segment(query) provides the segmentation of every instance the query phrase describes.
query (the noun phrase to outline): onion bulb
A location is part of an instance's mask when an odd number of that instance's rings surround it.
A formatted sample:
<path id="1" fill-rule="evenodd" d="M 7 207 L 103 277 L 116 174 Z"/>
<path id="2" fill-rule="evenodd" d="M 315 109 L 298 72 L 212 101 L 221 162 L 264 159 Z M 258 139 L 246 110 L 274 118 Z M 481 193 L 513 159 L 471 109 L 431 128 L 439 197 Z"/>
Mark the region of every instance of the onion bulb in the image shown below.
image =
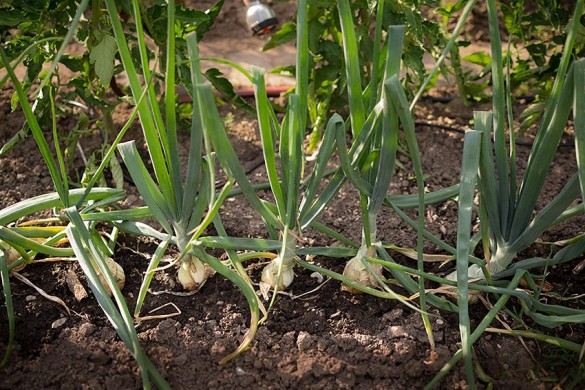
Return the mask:
<path id="1" fill-rule="evenodd" d="M 270 262 L 262 271 L 261 282 L 269 286 L 273 289 L 282 290 L 286 289 L 294 280 L 293 261 L 283 261 L 282 257 L 280 256 Z M 279 281 L 279 269 L 281 269 L 281 277 Z"/>
<path id="2" fill-rule="evenodd" d="M 468 269 L 468 278 L 470 281 L 475 280 L 485 280 L 485 276 L 480 266 L 476 264 L 472 264 Z M 478 301 L 478 297 L 481 293 L 477 291 L 470 289 L 468 291 L 468 303 L 472 304 Z M 457 271 L 454 271 L 446 276 L 445 279 L 457 282 Z M 457 296 L 456 287 L 451 289 L 455 292 L 451 295 L 457 300 L 458 294 Z"/>
<path id="3" fill-rule="evenodd" d="M 375 277 L 365 265 L 362 260 L 365 256 L 370 257 L 375 257 L 375 248 L 373 247 L 367 248 L 366 246 L 362 246 L 359 250 L 356 256 L 349 260 L 344 269 L 343 275 L 356 282 L 367 287 L 377 288 L 379 285 Z M 370 268 L 378 277 L 382 277 L 382 266 L 378 264 L 369 264 Z M 363 292 L 347 285 L 343 283 L 342 288 L 343 291 L 347 291 L 353 294 L 362 294 Z"/>
<path id="4" fill-rule="evenodd" d="M 124 288 L 125 282 L 125 274 L 123 268 L 116 262 L 112 259 L 108 257 L 104 257 L 105 262 L 111 274 L 115 280 L 117 285 L 120 290 Z M 112 296 L 112 292 L 107 282 L 105 277 L 97 265 L 93 265 L 100 281 L 106 290 L 108 295 Z"/>
<path id="5" fill-rule="evenodd" d="M 178 272 L 178 279 L 185 290 L 192 291 L 197 291 L 203 286 L 207 279 L 216 272 L 209 266 L 193 255 L 187 255 L 187 259 L 181 262 Z"/>
<path id="6" fill-rule="evenodd" d="M 5 258 L 6 258 L 7 266 L 9 266 L 16 261 L 21 257 L 19 253 L 7 243 L 1 240 L 0 241 L 0 250 L 3 250 Z M 14 269 L 14 271 L 20 271 L 26 264 L 24 263 Z"/>

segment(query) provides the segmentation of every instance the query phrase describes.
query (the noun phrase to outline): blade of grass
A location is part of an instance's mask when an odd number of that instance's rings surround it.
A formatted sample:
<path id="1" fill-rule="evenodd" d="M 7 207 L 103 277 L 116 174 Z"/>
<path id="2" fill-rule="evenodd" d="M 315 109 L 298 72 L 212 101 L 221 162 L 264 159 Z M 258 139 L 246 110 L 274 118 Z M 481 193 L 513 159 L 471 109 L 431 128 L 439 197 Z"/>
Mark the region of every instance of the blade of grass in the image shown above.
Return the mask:
<path id="1" fill-rule="evenodd" d="M 173 190 L 168 168 L 159 137 L 165 136 L 165 131 L 156 131 L 165 127 L 161 124 L 157 124 L 152 110 L 157 110 L 158 106 L 152 88 L 152 83 L 148 87 L 150 100 L 140 100 L 137 105 L 140 118 L 155 174 L 165 198 L 174 201 L 175 197 Z M 142 89 L 138 74 L 131 55 L 123 28 L 119 19 L 117 7 L 114 0 L 104 0 L 110 16 L 110 20 L 118 46 L 120 58 L 128 77 L 129 84 L 135 99 L 142 95 Z M 137 21 L 141 20 L 139 12 L 134 15 L 138 31 L 142 31 L 142 24 Z M 143 67 L 145 80 L 150 80 L 150 73 L 148 69 L 148 63 Z M 137 1 L 133 3 L 137 7 Z M 144 52 L 142 57 L 147 56 Z M 137 39 L 140 45 L 141 40 Z"/>
<path id="2" fill-rule="evenodd" d="M 307 0 L 297 0 L 297 40 L 296 79 L 295 93 L 299 96 L 299 130 L 301 134 L 304 134 L 307 124 L 308 90 L 309 66 L 309 41 L 308 17 L 307 13 L 308 11 Z"/>
<path id="3" fill-rule="evenodd" d="M 440 203 L 457 196 L 459 192 L 459 184 L 457 184 L 452 186 L 443 188 L 432 192 L 425 192 L 425 205 L 430 205 Z M 418 194 L 411 195 L 400 194 L 396 195 L 389 195 L 384 200 L 385 205 L 392 205 L 402 209 L 410 209 L 418 207 Z"/>
<path id="4" fill-rule="evenodd" d="M 382 123 L 380 145 L 380 155 L 375 177 L 373 180 L 373 186 L 368 208 L 368 218 L 374 226 L 376 222 L 376 217 L 380 209 L 388 191 L 388 187 L 394 173 L 394 166 L 398 144 L 398 115 L 394 107 L 390 101 L 391 98 L 384 89 L 383 94 L 385 101 Z M 390 26 L 388 32 L 388 48 L 384 80 L 400 73 L 400 64 L 405 30 L 404 26 Z"/>
<path id="5" fill-rule="evenodd" d="M 169 234 L 163 233 L 144 223 L 138 222 L 124 221 L 120 222 L 115 220 L 110 222 L 114 226 L 127 233 L 137 236 L 141 236 L 150 237 L 162 241 L 169 239 L 170 235 L 170 243 L 174 245 L 178 245 L 177 238 L 174 236 Z"/>
<path id="6" fill-rule="evenodd" d="M 343 38 L 343 48 L 347 81 L 349 102 L 352 131 L 354 138 L 359 134 L 365 121 L 366 113 L 365 115 L 364 104 L 362 94 L 361 74 L 358 53 L 358 49 L 352 12 L 349 0 L 337 0 L 337 5 Z"/>
<path id="7" fill-rule="evenodd" d="M 335 128 L 336 124 L 343 124 L 343 120 L 340 115 L 334 113 L 327 124 L 317 158 L 312 172 L 307 183 L 301 204 L 299 208 L 300 210 L 299 214 L 302 216 L 304 213 L 305 205 L 314 203 L 318 188 L 321 185 L 327 171 L 327 165 L 333 153 L 335 142 Z"/>
<path id="8" fill-rule="evenodd" d="M 509 204 L 510 193 L 509 180 L 509 165 L 506 141 L 506 131 L 505 120 L 506 116 L 504 79 L 503 72 L 502 46 L 501 42 L 498 13 L 498 9 L 495 0 L 487 0 L 487 7 L 492 59 L 491 64 L 492 68 L 493 110 L 493 121 L 494 125 L 493 129 L 494 147 L 498 185 L 499 216 L 501 225 L 501 232 L 506 241 L 509 236 L 508 227 L 508 219 L 511 218 Z"/>
<path id="9" fill-rule="evenodd" d="M 57 117 L 55 104 L 55 100 L 53 94 L 53 86 L 49 86 L 49 98 L 51 110 L 51 119 L 53 140 L 53 144 L 55 149 L 55 153 L 56 161 L 58 165 L 60 172 L 60 176 L 62 179 L 64 191 L 68 194 L 69 186 L 69 181 L 66 169 L 65 164 L 59 143 L 59 138 L 57 128 Z"/>
<path id="10" fill-rule="evenodd" d="M 154 89 L 154 84 L 147 84 L 148 96 L 148 100 L 151 111 L 150 112 L 153 121 L 154 127 L 148 126 L 147 130 L 160 137 L 160 145 L 164 154 L 167 158 L 164 162 L 166 167 L 170 158 L 169 154 L 170 152 L 168 138 L 165 129 L 165 124 L 162 117 L 159 104 L 157 100 L 158 96 Z M 137 39 L 136 44 L 138 48 L 140 64 L 145 79 L 150 80 L 152 76 L 150 68 L 150 59 L 148 55 L 149 50 L 146 45 L 146 35 L 144 32 L 144 25 L 142 21 L 142 14 L 143 10 L 139 0 L 132 0 L 133 16 L 135 20 L 136 32 Z M 154 147 L 159 147 L 158 142 Z M 172 171 L 167 167 L 169 173 Z"/>
<path id="11" fill-rule="evenodd" d="M 415 132 L 415 127 L 411 112 L 410 112 L 406 95 L 400 83 L 397 75 L 393 75 L 385 81 L 386 94 L 390 99 L 399 118 L 402 125 L 412 161 L 416 179 L 418 196 L 417 233 L 417 267 L 420 271 L 424 271 L 424 255 L 423 251 L 425 224 L 425 206 L 424 179 L 421 159 Z M 431 353 L 433 358 L 435 353 L 435 343 L 431 325 L 427 312 L 427 294 L 425 293 L 424 278 L 419 278 L 418 285 L 423 322 L 428 336 L 431 347 Z"/>
<path id="12" fill-rule="evenodd" d="M 35 240 L 27 238 L 19 234 L 4 226 L 0 226 L 0 239 L 12 245 L 13 244 L 23 248 L 27 248 L 27 250 L 31 250 L 38 253 L 41 253 L 52 256 L 71 256 L 73 253 L 70 248 L 57 248 L 42 244 Z"/>
<path id="13" fill-rule="evenodd" d="M 508 335 L 526 338 L 530 338 L 545 342 L 573 352 L 578 353 L 581 351 L 582 346 L 576 343 L 560 338 L 539 333 L 523 330 L 504 329 L 490 328 L 486 328 L 485 331 L 491 333 L 503 334 Z"/>
<path id="14" fill-rule="evenodd" d="M 266 94 L 264 75 L 264 71 L 257 67 L 253 67 L 252 72 L 254 83 L 254 93 L 257 103 L 256 107 L 265 165 L 272 193 L 274 195 L 279 214 L 284 216 L 286 208 L 285 199 L 279 179 L 276 163 L 275 143 L 273 137 L 273 130 L 271 126 L 269 111 L 271 107 Z"/>
<path id="15" fill-rule="evenodd" d="M 45 138 L 38 122 L 20 82 L 16 76 L 6 56 L 4 49 L 0 46 L 0 58 L 10 78 L 17 95 L 24 114 L 32 133 L 51 176 L 54 186 L 59 196 L 60 201 L 64 203 L 64 206 L 69 206 L 69 201 L 65 185 L 51 152 L 48 144 Z"/>
<path id="16" fill-rule="evenodd" d="M 175 0 L 168 0 L 167 5 L 167 29 L 165 73 L 165 96 L 164 94 L 166 125 L 166 131 L 168 139 L 168 152 L 167 157 L 169 161 L 171 177 L 175 196 L 175 203 L 178 209 L 176 215 L 182 216 L 182 211 L 180 208 L 183 203 L 183 186 L 180 165 L 177 135 L 176 100 L 176 91 L 175 83 L 176 79 L 175 52 L 176 48 L 175 39 Z"/>
<path id="17" fill-rule="evenodd" d="M 198 101 L 198 97 L 192 93 L 192 101 L 193 99 L 192 109 L 190 135 L 190 144 L 183 198 L 182 207 L 181 219 L 185 221 L 189 219 L 190 223 L 187 230 L 190 230 L 194 227 L 190 226 L 198 219 L 192 217 L 192 210 L 201 204 L 205 204 L 205 202 L 200 202 L 197 200 L 202 194 L 201 190 L 198 195 L 197 191 L 200 184 L 203 188 L 202 178 L 204 180 L 208 179 L 210 175 L 205 175 L 201 178 L 202 167 L 203 163 L 202 159 L 203 147 L 203 134 L 202 130 L 203 122 L 199 112 L 198 106 L 201 102 Z"/>
<path id="18" fill-rule="evenodd" d="M 499 204 L 499 197 L 497 191 L 497 182 L 496 175 L 493 163 L 493 152 L 491 140 L 491 131 L 493 124 L 493 114 L 490 112 L 474 112 L 476 130 L 482 132 L 483 136 L 480 155 L 480 172 L 479 189 L 481 193 L 481 199 L 484 203 L 483 207 L 487 210 L 498 210 Z M 493 237 L 500 246 L 505 242 L 501 228 L 500 212 L 491 212 L 486 215 L 492 237 Z"/>
<path id="19" fill-rule="evenodd" d="M 241 250 L 261 250 L 263 251 L 276 250 L 280 249 L 282 244 L 279 240 L 272 240 L 251 238 L 231 237 L 220 237 L 206 236 L 198 239 L 196 243 L 206 247 L 213 248 Z"/>
<path id="20" fill-rule="evenodd" d="M 382 27 L 383 23 L 379 22 L 375 26 L 372 55 L 372 59 L 371 78 L 369 86 L 370 95 L 369 99 L 368 110 L 370 112 L 372 111 L 378 99 L 379 94 L 378 79 L 380 56 L 380 46 L 382 35 Z M 377 2 L 376 19 L 380 21 L 383 21 L 384 4 L 385 4 L 384 0 L 378 0 Z"/>
<path id="21" fill-rule="evenodd" d="M 46 194 L 30 198 L 12 205 L 0 210 L 0 225 L 7 225 L 23 217 L 37 212 L 55 207 L 60 207 L 62 204 L 60 200 L 60 194 L 55 193 Z M 88 200 L 94 201 L 118 195 L 124 195 L 124 191 L 110 188 L 104 188 L 98 187 L 92 189 L 87 197 Z M 80 189 L 74 189 L 69 191 L 69 197 L 72 203 L 77 201 L 85 192 L 85 188 Z"/>
<path id="22" fill-rule="evenodd" d="M 128 141 L 118 145 L 118 149 L 131 176 L 135 184 L 155 218 L 160 222 L 168 233 L 173 231 L 168 221 L 173 219 L 173 215 L 168 206 L 168 200 L 159 189 L 154 181 L 151 177 L 139 154 L 134 141 Z"/>
<path id="23" fill-rule="evenodd" d="M 471 326 L 469 314 L 468 276 L 472 215 L 477 175 L 479 164 L 479 153 L 482 133 L 477 131 L 469 131 L 465 133 L 460 184 L 457 236 L 457 301 L 459 309 L 459 326 L 461 338 L 461 345 L 465 367 L 467 382 L 471 389 L 475 388 L 475 382 L 472 355 L 472 343 L 470 343 Z"/>
<path id="24" fill-rule="evenodd" d="M 6 345 L 6 350 L 2 359 L 0 362 L 0 368 L 6 365 L 9 359 L 14 347 L 15 332 L 16 332 L 14 309 L 10 285 L 10 281 L 6 255 L 4 250 L 0 248 L 0 275 L 2 283 L 2 287 L 8 322 L 8 341 Z"/>
<path id="25" fill-rule="evenodd" d="M 585 199 L 585 60 L 579 60 L 574 63 L 574 102 L 573 113 L 575 136 L 576 155 L 581 194 L 582 199 Z"/>
<path id="26" fill-rule="evenodd" d="M 199 107 L 202 111 L 204 137 L 208 137 L 213 145 L 219 160 L 223 168 L 227 170 L 230 176 L 234 177 L 237 183 L 254 208 L 257 210 L 266 222 L 274 227 L 278 227 L 282 225 L 273 212 L 268 209 L 260 200 L 242 167 L 234 150 L 226 135 L 220 118 L 214 105 L 210 110 L 214 100 L 211 88 L 207 85 L 199 85 L 194 88 L 201 97 L 201 102 L 206 102 Z"/>
<path id="27" fill-rule="evenodd" d="M 158 266 L 167 249 L 170 239 L 170 238 L 161 242 L 160 242 L 152 257 L 150 262 L 144 275 L 144 278 L 141 284 L 137 299 L 136 300 L 136 305 L 134 311 L 134 317 L 138 318 L 151 282 L 154 275 L 154 271 Z"/>
<path id="28" fill-rule="evenodd" d="M 292 93 L 289 97 L 288 111 L 287 115 L 288 119 L 288 125 L 282 129 L 282 134 L 286 134 L 287 142 L 281 145 L 281 155 L 283 167 L 283 172 L 287 172 L 283 179 L 286 179 L 286 212 L 284 216 L 285 225 L 294 230 L 297 224 L 298 212 L 298 204 L 303 158 L 302 143 L 303 131 L 301 131 L 300 106 L 300 100 L 299 96 Z M 282 150 L 283 146 L 287 149 Z"/>

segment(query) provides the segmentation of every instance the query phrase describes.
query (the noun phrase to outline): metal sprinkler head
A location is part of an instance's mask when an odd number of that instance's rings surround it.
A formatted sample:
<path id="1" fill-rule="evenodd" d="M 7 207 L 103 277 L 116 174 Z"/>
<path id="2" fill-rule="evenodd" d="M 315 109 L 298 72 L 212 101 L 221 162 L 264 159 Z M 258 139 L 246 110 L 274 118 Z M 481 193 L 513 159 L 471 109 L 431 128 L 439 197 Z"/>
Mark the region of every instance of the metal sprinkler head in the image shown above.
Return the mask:
<path id="1" fill-rule="evenodd" d="M 248 26 L 252 31 L 254 35 L 262 35 L 266 34 L 276 27 L 278 23 L 275 12 L 273 11 L 271 7 L 263 3 L 259 0 L 249 0 L 247 3 L 246 18 L 246 22 Z"/>

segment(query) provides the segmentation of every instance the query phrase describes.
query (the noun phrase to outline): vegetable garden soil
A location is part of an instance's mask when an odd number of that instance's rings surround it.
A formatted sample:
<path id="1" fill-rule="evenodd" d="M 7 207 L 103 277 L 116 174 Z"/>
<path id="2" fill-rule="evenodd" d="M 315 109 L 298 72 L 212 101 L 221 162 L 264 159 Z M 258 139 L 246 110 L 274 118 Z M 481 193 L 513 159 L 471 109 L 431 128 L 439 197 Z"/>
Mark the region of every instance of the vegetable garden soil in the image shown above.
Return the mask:
<path id="1" fill-rule="evenodd" d="M 420 315 L 399 302 L 343 292 L 337 280 L 321 280 L 309 271 L 296 266 L 296 278 L 288 292 L 279 296 L 268 318 L 248 350 L 222 367 L 217 362 L 235 349 L 248 328 L 249 310 L 242 293 L 224 278 L 216 274 L 196 294 L 184 296 L 174 280 L 175 270 L 156 273 L 142 315 L 161 315 L 179 312 L 176 316 L 142 321 L 138 325 L 139 338 L 149 357 L 174 389 L 221 388 L 402 389 L 423 388 L 459 348 L 458 316 L 431 309 L 437 356 L 430 358 L 430 348 Z M 19 273 L 50 295 L 58 297 L 72 310 L 69 315 L 63 307 L 44 298 L 39 292 L 13 277 L 11 283 L 16 319 L 16 345 L 9 363 L 0 370 L 0 389 L 40 388 L 79 389 L 130 389 L 142 387 L 137 365 L 91 295 L 78 303 L 66 282 L 72 272 L 85 284 L 79 265 L 69 261 L 31 264 Z M 475 345 L 475 359 L 499 389 L 543 389 L 567 386 L 576 374 L 577 356 L 537 341 L 485 333 Z M 425 98 L 417 110 L 416 119 L 431 124 L 417 127 L 428 191 L 456 184 L 459 176 L 463 134 L 434 127 L 441 124 L 466 129 L 473 110 L 490 106 L 465 107 L 458 98 L 442 104 Z M 52 182 L 32 139 L 28 139 L 0 161 L 0 209 L 24 199 L 52 191 Z M 224 106 L 220 109 L 236 149 L 253 182 L 266 181 L 263 168 L 255 168 L 262 159 L 255 118 Z M 127 273 L 124 294 L 131 311 L 149 259 L 157 246 L 154 242 L 122 234 L 114 257 Z M 346 185 L 319 220 L 358 242 L 361 224 L 357 193 Z M 229 235 L 241 237 L 266 237 L 261 222 L 242 196 L 228 199 L 221 211 Z M 426 228 L 453 246 L 456 240 L 457 203 L 452 200 L 425 208 Z M 558 295 L 565 298 L 585 293 L 585 273 L 572 272 L 582 259 L 551 269 L 547 280 Z M 560 147 L 540 201 L 541 207 L 555 195 L 576 169 L 573 147 Z M 379 239 L 410 249 L 416 246 L 416 232 L 388 209 L 379 215 Z M 21 112 L 10 112 L 11 89 L 3 89 L 0 96 L 0 145 L 4 143 L 19 130 L 24 120 Z M 408 156 L 398 156 L 404 167 L 396 172 L 389 193 L 414 193 L 416 189 Z M 542 240 L 555 241 L 583 233 L 585 219 L 580 217 L 553 229 Z M 554 330 L 539 329 L 581 344 L 585 339 L 585 327 L 564 325 Z M 468 388 L 460 364 L 442 382 L 440 388 Z M 8 338 L 8 326 L 3 296 L 0 301 L 0 353 L 4 352 Z M 303 245 L 319 246 L 337 244 L 318 232 L 310 231 L 303 238 Z M 537 244 L 519 257 L 548 256 L 557 249 L 550 244 Z M 312 262 L 341 273 L 346 259 L 316 258 Z M 477 325 L 488 311 L 483 303 L 472 305 L 472 326 Z M 499 328 L 518 325 L 510 316 L 501 315 L 491 326 Z M 114 118 L 120 129 L 131 108 L 120 105 Z M 128 184 L 126 206 L 141 204 L 136 190 Z M 100 143 L 97 133 L 82 140 L 86 153 Z M 453 265 L 427 264 L 428 270 L 445 275 Z M 259 281 L 261 263 L 246 264 L 253 280 Z M 520 171 L 527 158 L 529 148 L 518 146 Z M 76 123 L 71 117 L 60 120 L 60 129 L 69 129 Z M 394 252 L 396 261 L 415 267 L 415 262 Z M 135 125 L 126 138 L 141 138 L 141 132 Z M 182 132 L 181 139 L 185 153 L 189 135 Z M 426 242 L 426 253 L 442 253 Z M 447 89 L 434 94 L 450 94 Z M 510 307 L 519 307 L 513 299 Z"/>

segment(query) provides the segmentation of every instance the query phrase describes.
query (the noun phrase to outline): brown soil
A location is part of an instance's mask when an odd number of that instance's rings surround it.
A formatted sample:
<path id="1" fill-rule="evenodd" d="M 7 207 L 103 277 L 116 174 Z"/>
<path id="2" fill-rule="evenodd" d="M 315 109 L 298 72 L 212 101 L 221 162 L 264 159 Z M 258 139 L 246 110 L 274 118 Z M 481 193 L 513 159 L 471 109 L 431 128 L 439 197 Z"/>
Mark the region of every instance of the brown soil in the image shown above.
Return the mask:
<path id="1" fill-rule="evenodd" d="M 259 330 L 251 348 L 225 366 L 216 363 L 235 349 L 248 327 L 249 312 L 244 296 L 229 282 L 216 274 L 197 294 L 190 296 L 173 295 L 181 289 L 174 283 L 174 271 L 160 272 L 154 278 L 143 313 L 172 302 L 181 311 L 176 317 L 142 322 L 138 328 L 141 344 L 158 369 L 174 389 L 227 388 L 395 389 L 423 388 L 460 346 L 457 315 L 432 310 L 432 324 L 437 346 L 437 360 L 429 363 L 429 344 L 420 315 L 397 302 L 364 295 L 353 295 L 341 291 L 339 282 L 325 279 L 321 284 L 308 270 L 296 267 L 296 278 L 287 295 L 280 295 L 267 321 Z M 29 265 L 21 273 L 46 292 L 61 298 L 77 314 L 67 315 L 62 307 L 46 300 L 36 291 L 13 278 L 11 284 L 16 316 L 16 346 L 8 365 L 0 370 L 0 388 L 125 389 L 141 387 L 137 366 L 92 296 L 78 303 L 65 284 L 65 272 L 72 270 L 84 281 L 79 267 L 76 263 L 59 262 Z M 494 381 L 494 388 L 541 389 L 568 385 L 575 373 L 575 357 L 539 342 L 495 335 L 484 334 L 475 346 L 475 359 Z M 0 208 L 52 190 L 50 177 L 44 164 L 40 162 L 34 141 L 29 139 L 0 161 Z M 418 138 L 429 190 L 443 188 L 458 181 L 463 135 L 427 126 L 419 126 Z M 115 256 L 126 272 L 125 296 L 131 310 L 150 256 L 157 245 L 152 242 L 122 235 Z M 346 185 L 319 220 L 357 242 L 360 237 L 360 215 L 356 191 Z M 226 124 L 244 166 L 255 166 L 261 153 L 255 118 L 224 107 L 221 114 L 234 116 Z M 254 211 L 242 197 L 227 200 L 221 211 L 229 235 L 241 237 L 264 237 L 266 233 Z M 468 125 L 472 110 L 455 100 L 446 104 L 423 102 L 416 115 L 418 120 L 464 128 Z M 453 246 L 456 239 L 457 203 L 452 200 L 426 208 L 426 222 L 429 230 Z M 416 233 L 390 210 L 383 210 L 379 218 L 379 239 L 405 247 L 415 247 Z M 576 168 L 573 148 L 560 148 L 541 201 L 543 205 L 554 196 Z M 573 275 L 571 271 L 578 261 L 553 270 L 550 279 L 555 290 L 567 296 L 584 293 L 585 274 Z M 3 89 L 0 96 L 0 145 L 4 144 L 20 127 L 24 120 L 21 114 L 10 110 L 11 89 Z M 405 170 L 398 170 L 389 193 L 411 193 L 416 191 L 408 157 L 400 155 Z M 583 232 L 584 218 L 580 217 L 553 229 L 543 240 L 550 241 L 567 238 Z M 553 333 L 581 344 L 585 335 L 585 326 L 558 327 Z M 441 388 L 467 388 L 461 366 L 453 370 L 441 384 Z M 0 303 L 0 354 L 4 351 L 8 337 L 6 313 L 2 296 Z M 316 257 L 315 263 L 338 272 L 342 271 L 345 260 Z M 332 240 L 310 230 L 304 237 L 308 245 L 333 245 Z M 536 245 L 521 256 L 549 255 L 552 246 Z M 479 304 L 472 307 L 472 326 L 477 325 L 487 311 Z M 249 172 L 253 182 L 265 181 L 265 172 L 260 168 Z M 259 280 L 260 266 L 252 263 L 248 269 L 253 280 Z M 115 117 L 117 126 L 121 127 L 127 108 L 122 107 Z M 134 188 L 127 186 L 132 204 L 140 202 Z M 519 146 L 520 161 L 526 161 L 528 148 Z M 87 148 L 100 142 L 88 136 L 83 141 Z M 413 261 L 396 254 L 397 261 L 413 266 Z M 446 273 L 448 269 L 429 264 L 433 272 Z M 425 252 L 437 253 L 438 249 L 427 243 Z M 511 317 L 502 316 L 501 321 L 516 326 Z M 136 128 L 127 138 L 140 137 L 140 131 Z M 71 128 L 71 121 L 64 119 L 61 128 Z M 181 134 L 183 145 L 188 143 L 187 134 Z M 496 320 L 492 326 L 502 327 Z"/>

